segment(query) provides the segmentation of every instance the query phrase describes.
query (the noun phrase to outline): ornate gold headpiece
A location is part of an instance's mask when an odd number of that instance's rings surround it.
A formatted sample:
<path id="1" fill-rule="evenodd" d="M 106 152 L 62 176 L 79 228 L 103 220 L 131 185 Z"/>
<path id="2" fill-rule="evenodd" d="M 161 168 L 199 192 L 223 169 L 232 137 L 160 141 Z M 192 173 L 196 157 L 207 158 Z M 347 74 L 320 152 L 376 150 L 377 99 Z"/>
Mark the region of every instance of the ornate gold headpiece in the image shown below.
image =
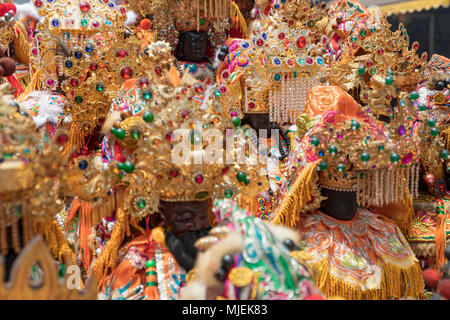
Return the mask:
<path id="1" fill-rule="evenodd" d="M 318 84 L 324 69 L 329 61 L 329 55 L 327 50 L 328 38 L 321 32 L 320 21 L 325 12 L 325 8 L 320 4 L 311 6 L 309 1 L 293 0 L 289 1 L 274 1 L 270 14 L 253 23 L 249 40 L 229 40 L 227 44 L 229 48 L 229 53 L 218 73 L 218 83 L 221 91 L 225 93 L 224 100 L 228 113 L 235 113 L 240 117 L 247 113 L 270 113 L 271 121 L 281 123 L 294 123 L 296 119 L 301 113 L 309 89 Z"/>
<path id="2" fill-rule="evenodd" d="M 223 197 L 234 198 L 243 190 L 255 194 L 267 187 L 266 183 L 259 182 L 259 173 L 256 168 L 250 169 L 244 167 L 244 163 L 226 161 L 230 155 L 244 154 L 241 146 L 232 145 L 233 149 L 224 151 L 225 128 L 233 138 L 234 132 L 230 119 L 222 117 L 222 107 L 217 97 L 221 93 L 217 90 L 208 96 L 202 83 L 186 74 L 182 79 L 161 80 L 156 79 L 154 84 L 147 78 L 139 79 L 135 89 L 138 93 L 138 102 L 143 104 L 144 112 L 138 116 L 142 121 L 143 127 L 137 132 L 131 133 L 138 142 L 135 161 L 120 163 L 116 167 L 126 173 L 121 180 L 129 182 L 132 189 L 128 204 L 128 208 L 132 215 L 142 216 L 157 210 L 158 200 L 171 201 L 199 201 L 214 197 Z M 152 49 L 157 43 L 150 46 L 149 51 L 161 57 L 154 62 L 167 61 L 165 55 L 170 55 L 169 51 L 160 51 Z M 118 129 L 112 128 L 114 135 L 111 144 L 116 139 L 125 139 L 128 135 L 122 136 L 117 134 Z M 157 63 L 157 67 L 165 68 Z M 174 76 L 167 73 L 166 77 Z"/>

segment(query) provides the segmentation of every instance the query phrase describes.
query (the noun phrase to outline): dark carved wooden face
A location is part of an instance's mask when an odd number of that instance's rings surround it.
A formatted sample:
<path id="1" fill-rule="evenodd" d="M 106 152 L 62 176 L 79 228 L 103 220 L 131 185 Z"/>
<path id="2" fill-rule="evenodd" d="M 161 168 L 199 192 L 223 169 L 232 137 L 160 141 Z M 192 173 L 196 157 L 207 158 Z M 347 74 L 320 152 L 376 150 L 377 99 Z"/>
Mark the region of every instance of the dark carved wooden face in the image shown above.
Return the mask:
<path id="1" fill-rule="evenodd" d="M 202 31 L 198 32 L 194 31 L 188 31 L 183 33 L 179 37 L 179 41 L 177 49 L 177 59 L 181 61 L 198 62 L 204 62 L 208 60 L 207 55 L 208 37 L 206 32 Z"/>
<path id="2" fill-rule="evenodd" d="M 172 228 L 175 234 L 182 234 L 188 231 L 198 231 L 209 227 L 209 221 L 208 216 L 210 207 L 209 206 L 209 200 L 204 201 L 176 202 L 161 202 L 161 210 L 166 219 L 168 226 Z"/>

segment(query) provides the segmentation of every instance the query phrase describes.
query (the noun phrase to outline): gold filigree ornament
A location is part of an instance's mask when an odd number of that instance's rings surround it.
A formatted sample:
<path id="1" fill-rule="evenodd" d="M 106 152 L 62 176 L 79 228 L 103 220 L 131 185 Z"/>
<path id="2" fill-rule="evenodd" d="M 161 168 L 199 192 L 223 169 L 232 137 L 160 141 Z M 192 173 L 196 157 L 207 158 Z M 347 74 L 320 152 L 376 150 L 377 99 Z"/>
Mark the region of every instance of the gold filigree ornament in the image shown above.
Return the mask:
<path id="1" fill-rule="evenodd" d="M 242 118 L 245 114 L 262 113 L 270 113 L 270 121 L 282 124 L 293 124 L 302 112 L 308 92 L 313 86 L 326 82 L 325 71 L 331 61 L 327 47 L 329 40 L 322 32 L 319 22 L 326 13 L 326 7 L 321 3 L 311 5 L 310 1 L 302 0 L 293 0 L 281 1 L 275 0 L 271 5 L 269 13 L 253 23 L 248 40 L 231 39 L 227 44 L 231 50 L 218 71 L 217 81 L 223 94 L 223 102 L 229 115 Z"/>
<path id="2" fill-rule="evenodd" d="M 0 187 L 0 249 L 2 254 L 8 254 L 10 245 L 17 254 L 21 248 L 19 237 L 21 233 L 24 246 L 37 234 L 43 235 L 55 257 L 61 259 L 64 252 L 73 257 L 73 253 L 68 246 L 59 228 L 54 220 L 54 216 L 62 209 L 63 205 L 59 198 L 59 178 L 63 175 L 65 163 L 57 156 L 67 137 L 67 133 L 63 131 L 57 131 L 54 138 L 47 143 L 42 132 L 37 132 L 32 118 L 23 112 L 19 112 L 17 105 L 8 104 L 5 99 L 10 93 L 8 87 L 4 85 L 1 89 L 0 114 L 0 136 L 2 141 L 0 148 L 1 161 L 0 166 L 0 178 L 3 183 Z M 8 240 L 8 227 L 11 227 L 11 234 L 12 246 Z M 18 228 L 22 223 L 22 231 Z"/>
<path id="3" fill-rule="evenodd" d="M 70 142 L 63 151 L 63 155 L 68 156 L 74 151 L 79 152 L 84 145 L 86 137 L 91 134 L 102 125 L 109 110 L 111 103 L 124 81 L 133 77 L 142 75 L 147 68 L 145 64 L 145 55 L 140 48 L 136 35 L 125 27 L 126 9 L 119 5 L 111 7 L 107 3 L 89 0 L 77 2 L 66 0 L 57 0 L 50 2 L 35 1 L 36 8 L 43 19 L 37 26 L 38 32 L 33 45 L 31 62 L 34 70 L 33 80 L 19 100 L 23 99 L 31 90 L 43 90 L 51 92 L 62 92 L 71 103 L 64 111 L 64 118 L 71 123 Z"/>

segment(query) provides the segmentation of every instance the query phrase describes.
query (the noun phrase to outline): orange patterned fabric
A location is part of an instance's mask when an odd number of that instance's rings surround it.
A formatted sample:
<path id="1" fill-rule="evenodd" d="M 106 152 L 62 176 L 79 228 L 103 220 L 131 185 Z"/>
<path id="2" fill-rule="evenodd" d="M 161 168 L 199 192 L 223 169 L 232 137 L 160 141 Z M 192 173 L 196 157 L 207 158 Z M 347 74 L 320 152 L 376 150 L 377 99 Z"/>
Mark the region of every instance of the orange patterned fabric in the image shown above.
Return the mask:
<path id="1" fill-rule="evenodd" d="M 146 286 L 146 262 L 153 259 L 156 263 L 158 288 L 156 297 L 150 297 L 151 299 L 170 300 L 178 298 L 180 286 L 184 284 L 185 278 L 185 272 L 178 264 L 173 256 L 166 246 L 163 246 L 153 239 L 151 235 L 148 238 L 141 234 L 129 242 L 126 246 L 126 252 L 122 259 L 115 270 L 110 275 L 104 279 L 99 296 L 102 299 L 111 299 L 115 300 L 130 299 L 150 299 L 144 295 L 144 289 Z"/>
<path id="2" fill-rule="evenodd" d="M 319 212 L 305 216 L 300 227 L 306 241 L 306 251 L 311 260 L 312 265 L 320 264 L 322 268 L 321 274 L 326 274 L 322 284 L 319 280 L 318 287 L 328 296 L 336 294 L 334 286 L 340 281 L 351 287 L 353 291 L 361 292 L 361 296 L 356 298 L 371 299 L 370 295 L 364 292 L 369 291 L 378 291 L 383 299 L 399 298 L 405 294 L 406 282 L 400 283 L 403 279 L 397 279 L 397 285 L 388 282 L 387 270 L 396 269 L 409 273 L 408 269 L 419 270 L 418 279 L 407 279 L 409 284 L 420 282 L 420 267 L 407 241 L 396 226 L 381 216 L 364 209 L 360 209 L 353 219 L 348 221 L 340 221 Z M 348 300 L 356 297 L 346 296 Z M 328 286 L 324 282 L 332 282 Z M 330 277 L 336 280 L 330 281 Z"/>

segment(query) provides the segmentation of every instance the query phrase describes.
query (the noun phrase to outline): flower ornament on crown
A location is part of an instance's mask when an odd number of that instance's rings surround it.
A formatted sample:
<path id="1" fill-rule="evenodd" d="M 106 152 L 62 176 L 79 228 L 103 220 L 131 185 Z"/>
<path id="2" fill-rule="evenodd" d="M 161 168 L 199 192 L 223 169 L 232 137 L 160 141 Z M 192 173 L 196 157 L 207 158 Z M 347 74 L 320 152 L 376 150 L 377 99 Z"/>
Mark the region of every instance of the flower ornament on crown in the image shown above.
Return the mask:
<path id="1" fill-rule="evenodd" d="M 130 187 L 130 196 L 127 203 L 127 207 L 132 216 L 142 217 L 157 210 L 159 201 L 201 201 L 211 198 L 236 198 L 240 192 L 255 194 L 268 188 L 264 179 L 260 179 L 258 169 L 245 167 L 244 161 L 238 162 L 239 156 L 244 154 L 243 146 L 233 143 L 231 150 L 224 148 L 224 140 L 238 134 L 239 128 L 234 129 L 230 119 L 223 117 L 222 106 L 216 94 L 208 94 L 202 83 L 188 75 L 178 78 L 169 72 L 166 72 L 156 79 L 150 74 L 138 80 L 136 89 L 139 99 L 144 105 L 142 113 L 122 118 L 117 126 L 112 128 L 113 139 L 123 140 L 129 137 L 138 141 L 134 152 L 135 158 L 116 164 L 118 172 L 123 175 L 122 182 L 126 182 Z M 163 47 L 157 42 L 150 46 L 148 51 L 160 58 L 153 60 L 155 64 L 151 69 L 160 68 L 167 71 L 167 65 L 161 65 L 164 61 L 170 63 L 170 50 L 158 50 Z M 131 130 L 121 130 L 121 123 L 133 120 L 137 125 Z M 232 162 L 226 161 L 231 154 L 234 158 Z M 213 137 L 207 135 L 215 129 Z"/>
<path id="2" fill-rule="evenodd" d="M 218 82 L 219 88 L 224 94 L 224 102 L 230 115 L 242 117 L 248 113 L 269 113 L 271 121 L 281 124 L 294 123 L 296 118 L 303 111 L 298 106 L 303 106 L 309 89 L 318 84 L 323 72 L 330 60 L 328 45 L 328 38 L 322 34 L 322 17 L 327 7 L 319 2 L 312 4 L 308 1 L 285 0 L 272 2 L 269 13 L 253 23 L 248 40 L 228 39 L 229 53 L 218 72 Z"/>

